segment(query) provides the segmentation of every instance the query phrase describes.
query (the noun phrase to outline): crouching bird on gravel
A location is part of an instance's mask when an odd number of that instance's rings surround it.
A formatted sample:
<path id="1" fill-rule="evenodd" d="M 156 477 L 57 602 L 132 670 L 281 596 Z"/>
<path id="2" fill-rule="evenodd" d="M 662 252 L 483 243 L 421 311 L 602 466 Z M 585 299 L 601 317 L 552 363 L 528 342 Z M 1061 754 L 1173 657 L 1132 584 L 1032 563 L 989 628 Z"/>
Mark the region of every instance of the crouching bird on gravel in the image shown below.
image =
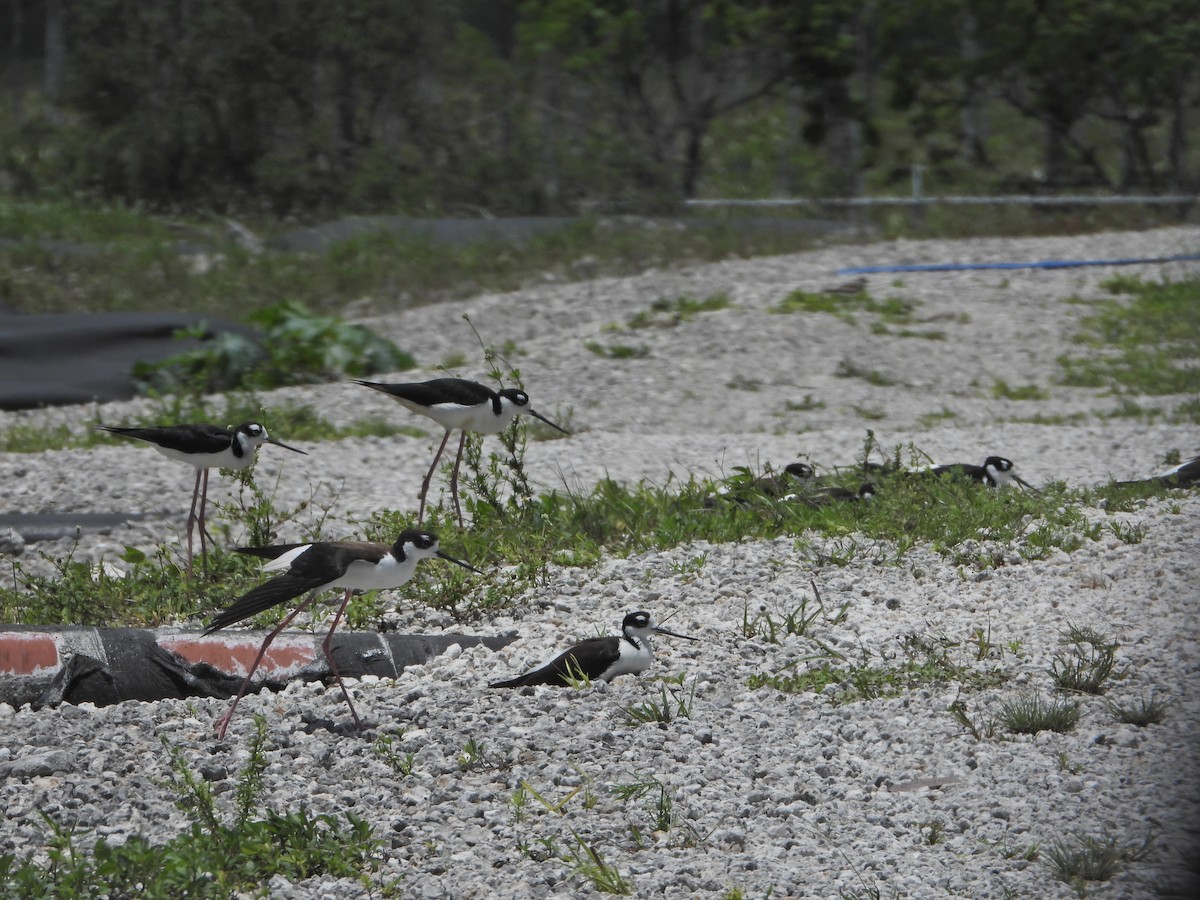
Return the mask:
<path id="1" fill-rule="evenodd" d="M 657 625 L 647 611 L 636 611 L 625 616 L 622 623 L 622 635 L 590 638 L 580 642 L 526 674 L 515 678 L 490 684 L 491 688 L 507 688 L 531 685 L 570 685 L 584 678 L 608 682 L 622 674 L 638 674 L 650 667 L 654 657 L 649 635 L 656 633 L 693 641 L 700 639 L 670 631 Z"/>
<path id="2" fill-rule="evenodd" d="M 427 381 L 408 383 L 379 383 L 355 379 L 356 383 L 387 394 L 408 409 L 432 419 L 444 428 L 445 433 L 429 469 L 422 483 L 419 499 L 418 523 L 422 523 L 427 494 L 431 479 L 452 431 L 462 431 L 451 477 L 451 494 L 458 522 L 461 527 L 463 520 L 457 490 L 458 474 L 467 432 L 497 434 L 504 430 L 517 414 L 529 414 L 566 435 L 570 433 L 533 409 L 528 394 L 517 388 L 507 388 L 497 391 L 477 382 L 455 378 L 440 378 Z"/>
<path id="3" fill-rule="evenodd" d="M 297 607 L 266 637 L 228 712 L 216 725 L 219 739 L 223 737 L 239 702 L 250 686 L 253 675 L 270 644 L 299 613 L 311 606 L 320 593 L 335 588 L 345 588 L 345 594 L 321 646 L 331 671 L 348 704 L 356 728 L 361 730 L 362 725 L 339 673 L 331 651 L 332 636 L 345 611 L 354 591 L 397 588 L 410 580 L 420 560 L 435 557 L 445 559 L 478 574 L 483 574 L 469 564 L 440 551 L 437 537 L 428 531 L 404 530 L 393 544 L 361 541 L 337 541 L 282 545 L 257 548 L 237 548 L 239 552 L 270 559 L 263 568 L 264 572 L 283 570 L 281 574 L 248 592 L 215 618 L 203 634 L 207 635 L 307 593 Z"/>

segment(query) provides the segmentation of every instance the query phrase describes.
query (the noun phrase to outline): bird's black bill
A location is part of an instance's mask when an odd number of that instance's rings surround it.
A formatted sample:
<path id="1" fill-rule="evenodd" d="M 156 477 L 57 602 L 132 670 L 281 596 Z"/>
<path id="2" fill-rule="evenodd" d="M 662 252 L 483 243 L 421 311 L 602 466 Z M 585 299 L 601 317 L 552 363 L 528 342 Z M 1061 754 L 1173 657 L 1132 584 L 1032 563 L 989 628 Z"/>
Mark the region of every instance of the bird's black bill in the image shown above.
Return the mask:
<path id="1" fill-rule="evenodd" d="M 657 633 L 673 637 L 694 641 L 699 641 L 699 638 L 680 634 L 669 630 L 659 626 L 655 626 L 653 630 Z"/>
<path id="2" fill-rule="evenodd" d="M 1027 482 L 1018 476 L 1012 475 L 1012 479 L 1018 484 L 1024 488 L 1031 491 L 1037 493 L 1036 489 L 1034 488 Z"/>
<path id="3" fill-rule="evenodd" d="M 303 455 L 308 455 L 307 452 L 295 447 L 291 446 L 272 438 L 267 438 L 265 442 L 274 445 L 299 453 Z"/>
<path id="4" fill-rule="evenodd" d="M 483 575 L 484 573 L 465 562 L 449 555 L 439 550 L 436 554 L 438 557 L 445 560 L 456 564 L 476 574 Z"/>
<path id="5" fill-rule="evenodd" d="M 551 427 L 564 434 L 569 436 L 571 433 L 565 429 L 549 420 L 549 419 L 532 409 L 527 409 L 525 411 Z"/>

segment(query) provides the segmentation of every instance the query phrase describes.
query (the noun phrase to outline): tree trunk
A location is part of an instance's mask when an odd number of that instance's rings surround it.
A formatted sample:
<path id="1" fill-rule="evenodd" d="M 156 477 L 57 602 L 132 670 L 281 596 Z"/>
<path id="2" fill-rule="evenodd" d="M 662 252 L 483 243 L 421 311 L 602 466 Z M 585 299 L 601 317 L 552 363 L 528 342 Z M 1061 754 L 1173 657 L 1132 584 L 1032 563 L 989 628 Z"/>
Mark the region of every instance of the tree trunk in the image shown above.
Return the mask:
<path id="1" fill-rule="evenodd" d="M 49 103 L 56 103 L 60 100 L 67 62 L 67 53 L 65 37 L 65 0 L 46 0 L 45 9 L 45 41 L 43 90 Z"/>

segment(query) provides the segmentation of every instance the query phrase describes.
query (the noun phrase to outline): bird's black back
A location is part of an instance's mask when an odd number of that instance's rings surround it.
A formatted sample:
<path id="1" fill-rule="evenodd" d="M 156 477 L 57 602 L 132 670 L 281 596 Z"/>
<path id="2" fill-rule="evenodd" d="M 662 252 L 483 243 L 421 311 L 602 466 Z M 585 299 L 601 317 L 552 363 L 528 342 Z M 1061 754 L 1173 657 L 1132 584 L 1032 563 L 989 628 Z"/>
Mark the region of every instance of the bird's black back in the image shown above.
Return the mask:
<path id="1" fill-rule="evenodd" d="M 594 678 L 598 677 L 618 655 L 619 637 L 596 637 L 587 639 L 565 651 L 546 664 L 515 678 L 490 684 L 494 688 L 508 688 L 539 685 L 567 686 L 582 673 Z"/>
<path id="2" fill-rule="evenodd" d="M 169 449 L 186 453 L 217 453 L 230 447 L 234 433 L 229 429 L 216 425 L 200 423 L 183 425 L 138 427 L 96 426 L 102 430 L 112 433 L 145 441 Z"/>

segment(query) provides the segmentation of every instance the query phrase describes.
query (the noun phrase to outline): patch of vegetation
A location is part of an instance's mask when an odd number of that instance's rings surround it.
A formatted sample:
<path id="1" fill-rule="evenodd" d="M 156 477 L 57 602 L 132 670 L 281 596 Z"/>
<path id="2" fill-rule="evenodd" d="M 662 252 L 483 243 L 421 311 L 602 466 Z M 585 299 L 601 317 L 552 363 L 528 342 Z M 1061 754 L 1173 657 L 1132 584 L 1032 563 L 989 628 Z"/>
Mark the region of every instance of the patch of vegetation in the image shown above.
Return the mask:
<path id="1" fill-rule="evenodd" d="M 798 290 L 788 295 L 776 305 L 768 308 L 768 312 L 776 314 L 811 313 L 831 314 L 852 323 L 856 312 L 863 312 L 876 315 L 883 323 L 897 325 L 911 324 L 918 301 L 899 297 L 890 297 L 878 302 L 866 291 L 850 294 L 843 294 L 835 292 L 809 292 Z"/>
<path id="2" fill-rule="evenodd" d="M 294 882 L 320 875 L 356 878 L 365 890 L 375 888 L 368 873 L 378 867 L 379 842 L 367 822 L 348 812 L 343 820 L 329 814 L 313 815 L 303 808 L 282 813 L 262 809 L 265 771 L 268 765 L 265 720 L 259 715 L 249 746 L 249 757 L 234 787 L 235 809 L 231 822 L 222 821 L 211 784 L 190 768 L 181 749 L 167 745 L 174 773 L 171 783 L 177 794 L 177 804 L 193 820 L 190 830 L 157 845 L 137 834 L 117 845 L 101 837 L 89 853 L 76 846 L 77 834 L 46 818 L 51 833 L 44 861 L 32 854 L 21 860 L 10 854 L 0 854 L 0 890 L 5 896 L 98 898 L 179 896 L 221 898 L 257 891 L 276 874 Z"/>
<path id="3" fill-rule="evenodd" d="M 1092 628 L 1070 625 L 1063 638 L 1064 650 L 1055 654 L 1050 669 L 1051 677 L 1059 690 L 1099 695 L 1106 690 L 1106 683 L 1113 671 L 1116 662 L 1115 655 L 1119 645 Z"/>
<path id="4" fill-rule="evenodd" d="M 604 555 L 623 556 L 700 541 L 722 543 L 790 536 L 820 564 L 844 565 L 865 554 L 881 563 L 898 562 L 913 545 L 925 544 L 969 570 L 1001 567 L 1014 549 L 1026 559 L 1039 559 L 1059 549 L 1068 551 L 1109 532 L 1102 523 L 1089 523 L 1080 508 L 1081 500 L 1109 503 L 1110 512 L 1150 496 L 1166 496 L 1171 489 L 1155 484 L 1071 492 L 1063 483 L 1052 483 L 1037 492 L 983 490 L 962 479 L 883 475 L 873 478 L 878 491 L 870 503 L 834 503 L 815 507 L 749 490 L 738 494 L 746 502 L 713 504 L 710 499 L 730 486 L 704 479 L 628 485 L 604 479 L 588 491 L 560 490 L 535 494 L 524 467 L 527 426 L 519 418 L 497 438 L 468 437 L 460 476 L 462 500 L 473 524 L 460 531 L 443 494 L 432 493 L 424 526 L 440 534 L 447 551 L 491 572 L 483 578 L 455 566 L 428 564 L 404 588 L 405 598 L 464 619 L 510 605 L 523 591 L 545 577 L 548 565 L 592 566 Z M 30 623 L 154 624 L 204 616 L 259 580 L 246 559 L 214 549 L 210 559 L 210 580 L 188 579 L 167 551 L 130 551 L 131 574 L 120 578 L 92 574 L 91 567 L 66 561 L 55 579 L 25 579 L 19 590 L 0 590 L 0 618 Z M 250 468 L 236 504 L 211 520 L 220 544 L 270 542 L 281 524 L 304 512 L 314 518 L 306 527 L 315 540 L 328 510 L 312 510 L 309 501 L 294 510 L 275 510 L 271 497 L 254 486 Z M 416 527 L 415 510 L 378 509 L 359 524 L 362 537 L 390 543 L 402 529 Z M 377 592 L 353 599 L 347 614 L 352 624 L 377 623 L 385 608 Z M 266 625 L 284 613 L 276 608 L 258 619 Z M 901 469 L 898 447 L 892 464 Z"/>
<path id="5" fill-rule="evenodd" d="M 250 312 L 243 319 L 261 332 L 261 341 L 236 332 L 221 332 L 197 348 L 160 361 L 134 363 L 133 374 L 142 393 L 184 392 L 205 393 L 244 389 L 266 389 L 295 384 L 314 383 L 409 369 L 416 365 L 413 356 L 361 325 L 350 324 L 333 315 L 315 315 L 297 302 L 284 302 Z M 175 337 L 202 339 L 208 330 L 206 323 L 178 331 Z"/>
<path id="6" fill-rule="evenodd" d="M 1149 698 L 1142 696 L 1135 702 L 1121 702 L 1110 699 L 1107 703 L 1108 710 L 1115 720 L 1121 723 L 1144 727 L 1164 721 L 1170 704 L 1166 701 L 1151 694 Z"/>
<path id="7" fill-rule="evenodd" d="M 833 374 L 837 377 L 848 378 L 860 378 L 875 386 L 889 386 L 897 383 L 896 379 L 877 370 L 865 367 L 843 356 Z"/>
<path id="8" fill-rule="evenodd" d="M 585 349 L 598 356 L 609 359 L 635 359 L 644 358 L 650 355 L 649 347 L 641 346 L 633 346 L 618 344 L 603 345 L 595 341 L 589 341 L 584 344 Z"/>
<path id="9" fill-rule="evenodd" d="M 1152 842 L 1149 836 L 1141 847 L 1123 846 L 1116 837 L 1106 832 L 1097 838 L 1089 835 L 1076 835 L 1072 844 L 1057 840 L 1043 851 L 1046 863 L 1053 871 L 1054 876 L 1059 880 L 1075 886 L 1083 893 L 1083 883 L 1090 882 L 1107 881 L 1117 874 L 1125 863 L 1140 860 L 1149 852 Z"/>
<path id="10" fill-rule="evenodd" d="M 1075 703 L 1057 698 L 1043 699 L 1039 693 L 1030 692 L 1003 703 L 998 718 L 999 722 L 1011 732 L 1023 734 L 1035 734 L 1041 731 L 1050 731 L 1065 733 L 1074 730 L 1081 716 L 1079 706 Z"/>
<path id="11" fill-rule="evenodd" d="M 579 876 L 590 882 L 595 889 L 602 893 L 618 895 L 630 895 L 634 892 L 632 883 L 621 874 L 617 867 L 607 862 L 593 844 L 589 844 L 578 833 L 571 831 L 575 843 L 568 846 L 566 854 L 561 857 L 575 872 Z"/>
<path id="12" fill-rule="evenodd" d="M 653 327 L 668 327 L 692 320 L 700 313 L 716 311 L 729 308 L 732 304 L 725 293 L 717 293 L 702 299 L 695 299 L 685 295 L 672 299 L 660 299 L 653 302 L 649 310 L 637 313 L 627 322 L 627 327 L 634 329 Z"/>
<path id="13" fill-rule="evenodd" d="M 813 654 L 773 674 L 754 674 L 747 682 L 751 689 L 770 687 L 785 693 L 811 692 L 825 693 L 835 704 L 898 696 L 908 691 L 931 683 L 951 681 L 976 687 L 995 685 L 1001 680 L 997 672 L 979 670 L 954 660 L 950 652 L 959 645 L 911 634 L 903 642 L 903 660 L 885 660 L 877 666 L 866 659 L 857 664 L 850 663 L 846 657 L 815 637 L 808 636 L 815 646 Z M 825 691 L 831 684 L 836 689 L 832 692 Z"/>
<path id="14" fill-rule="evenodd" d="M 996 379 L 992 389 L 992 396 L 997 399 L 1022 400 L 1046 400 L 1050 398 L 1050 392 L 1036 385 L 1032 384 L 1017 386 L 1010 386 L 1004 379 Z"/>
<path id="15" fill-rule="evenodd" d="M 918 423 L 924 428 L 931 428 L 943 422 L 957 418 L 958 414 L 944 407 L 938 412 L 932 412 L 924 414 L 918 417 Z"/>
<path id="16" fill-rule="evenodd" d="M 574 262 L 588 258 L 592 276 L 635 274 L 652 267 L 679 266 L 699 261 L 794 252 L 812 247 L 813 237 L 792 232 L 748 231 L 733 221 L 713 220 L 698 228 L 661 228 L 652 222 L 622 221 L 619 228 L 592 217 L 520 243 L 495 239 L 463 244 L 440 243 L 425 237 L 380 231 L 343 239 L 321 250 L 249 253 L 209 219 L 163 216 L 117 207 L 99 209 L 71 202 L 6 202 L 0 206 L 0 235 L 16 241 L 0 249 L 0 302 L 19 313 L 180 309 L 242 321 L 247 312 L 290 302 L 320 313 L 339 314 L 351 303 L 366 303 L 365 312 L 491 292 L 513 291 L 536 277 L 580 278 Z M 268 239 L 290 224 L 264 220 L 248 222 Z M 203 265 L 197 265 L 197 257 L 179 253 L 180 237 L 204 248 Z M 79 249 L 64 253 L 43 245 L 45 240 L 79 243 Z"/>
<path id="17" fill-rule="evenodd" d="M 634 726 L 651 723 L 668 723 L 679 718 L 687 718 L 691 716 L 696 686 L 693 680 L 690 692 L 683 689 L 683 675 L 671 679 L 663 679 L 660 683 L 660 698 L 650 696 L 640 703 L 621 707 L 627 718 L 627 723 Z"/>
<path id="18" fill-rule="evenodd" d="M 1102 389 L 1115 394 L 1153 395 L 1200 394 L 1200 369 L 1197 365 L 1196 335 L 1200 333 L 1200 280 L 1193 279 L 1165 284 L 1123 278 L 1106 284 L 1111 291 L 1129 294 L 1128 302 L 1108 301 L 1098 305 L 1096 313 L 1084 319 L 1075 340 L 1089 349 L 1081 356 L 1065 355 L 1059 358 L 1063 384 Z"/>

